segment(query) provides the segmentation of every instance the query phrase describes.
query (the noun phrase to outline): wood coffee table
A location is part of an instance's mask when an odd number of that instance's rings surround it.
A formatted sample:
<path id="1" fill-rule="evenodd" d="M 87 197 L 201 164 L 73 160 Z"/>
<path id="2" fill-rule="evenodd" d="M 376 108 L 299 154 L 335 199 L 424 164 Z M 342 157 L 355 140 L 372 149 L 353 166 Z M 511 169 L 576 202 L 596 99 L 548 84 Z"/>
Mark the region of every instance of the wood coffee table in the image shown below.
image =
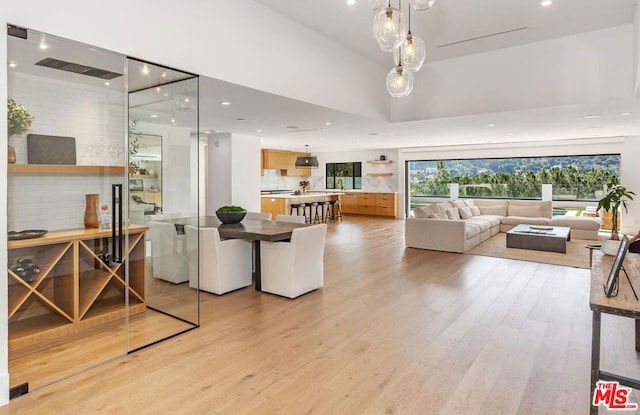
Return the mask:
<path id="1" fill-rule="evenodd" d="M 564 253 L 566 253 L 566 242 L 570 240 L 570 228 L 557 226 L 553 227 L 544 227 L 536 225 L 521 224 L 516 226 L 507 232 L 506 243 L 507 248 L 515 248 Z"/>

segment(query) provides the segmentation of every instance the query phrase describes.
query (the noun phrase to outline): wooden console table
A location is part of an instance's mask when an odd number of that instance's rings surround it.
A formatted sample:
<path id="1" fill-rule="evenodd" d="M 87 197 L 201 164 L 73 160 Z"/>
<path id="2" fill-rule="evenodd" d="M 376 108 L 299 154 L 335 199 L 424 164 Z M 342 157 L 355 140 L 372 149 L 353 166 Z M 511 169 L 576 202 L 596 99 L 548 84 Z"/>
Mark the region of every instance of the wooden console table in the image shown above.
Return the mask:
<path id="1" fill-rule="evenodd" d="M 590 307 L 592 311 L 592 341 L 590 406 L 592 415 L 598 415 L 598 407 L 592 405 L 594 393 L 598 380 L 615 381 L 627 387 L 640 390 L 640 380 L 634 379 L 600 370 L 601 313 L 606 313 L 635 319 L 635 349 L 640 352 L 640 301 L 636 300 L 624 272 L 620 273 L 618 285 L 618 295 L 614 297 L 606 297 L 603 287 L 608 277 L 609 272 L 613 264 L 614 257 L 605 255 L 600 250 L 593 250 L 592 255 L 590 301 Z M 636 289 L 640 287 L 640 255 L 631 254 L 626 256 L 624 263 L 625 268 Z"/>
<path id="2" fill-rule="evenodd" d="M 76 229 L 50 232 L 40 238 L 8 241 L 8 294 L 9 350 L 13 351 L 72 334 L 84 329 L 120 319 L 125 317 L 125 292 L 129 292 L 129 314 L 145 312 L 145 234 L 148 227 L 132 225 L 129 230 L 129 280 L 127 285 L 124 263 L 109 263 L 104 254 L 108 253 L 111 230 L 95 229 Z M 23 275 L 13 269 L 19 258 L 28 258 L 40 267 L 40 272 Z"/>

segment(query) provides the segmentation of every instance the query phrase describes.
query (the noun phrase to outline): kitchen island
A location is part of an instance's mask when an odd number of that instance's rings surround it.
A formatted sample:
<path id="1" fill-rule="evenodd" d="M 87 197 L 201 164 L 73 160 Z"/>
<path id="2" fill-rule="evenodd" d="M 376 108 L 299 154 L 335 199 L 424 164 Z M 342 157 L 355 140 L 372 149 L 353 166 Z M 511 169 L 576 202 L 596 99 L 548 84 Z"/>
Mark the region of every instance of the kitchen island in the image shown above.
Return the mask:
<path id="1" fill-rule="evenodd" d="M 291 204 L 319 202 L 339 200 L 344 193 L 338 192 L 309 192 L 311 193 L 297 195 L 293 194 L 279 194 L 261 195 L 261 213 L 272 213 L 272 219 L 275 219 L 277 214 L 289 214 Z"/>

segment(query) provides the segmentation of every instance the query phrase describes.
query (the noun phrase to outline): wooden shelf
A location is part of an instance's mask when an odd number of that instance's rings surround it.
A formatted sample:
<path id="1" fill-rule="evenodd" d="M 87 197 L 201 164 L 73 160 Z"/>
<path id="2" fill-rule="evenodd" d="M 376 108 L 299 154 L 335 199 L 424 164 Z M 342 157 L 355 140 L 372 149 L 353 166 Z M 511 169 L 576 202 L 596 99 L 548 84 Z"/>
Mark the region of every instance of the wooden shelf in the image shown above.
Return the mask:
<path id="1" fill-rule="evenodd" d="M 131 314 L 145 311 L 146 306 L 145 295 L 145 233 L 147 226 L 130 226 L 129 231 L 129 257 L 130 263 L 129 287 L 122 276 L 125 266 L 122 262 L 110 267 L 100 260 L 98 253 L 103 251 L 103 246 L 111 234 L 110 230 L 94 229 L 78 229 L 50 232 L 43 237 L 26 240 L 9 241 L 8 246 L 9 259 L 8 264 L 16 263 L 16 258 L 23 257 L 37 258 L 42 271 L 37 277 L 23 279 L 8 267 L 7 271 L 9 280 L 8 293 L 8 306 L 10 351 L 42 342 L 125 317 L 124 299 L 126 290 L 130 293 L 129 302 L 136 307 L 128 309 Z"/>
<path id="2" fill-rule="evenodd" d="M 367 163 L 370 164 L 390 164 L 394 162 L 391 160 L 368 160 Z"/>
<path id="3" fill-rule="evenodd" d="M 60 165 L 38 164 L 8 164 L 8 174 L 24 174 L 28 175 L 47 174 L 72 175 L 125 175 L 125 170 L 124 166 L 110 166 L 88 165 Z"/>
<path id="4" fill-rule="evenodd" d="M 368 175 L 366 176 L 375 176 L 379 177 L 386 176 L 391 176 L 394 174 L 390 172 L 370 172 L 366 174 Z"/>

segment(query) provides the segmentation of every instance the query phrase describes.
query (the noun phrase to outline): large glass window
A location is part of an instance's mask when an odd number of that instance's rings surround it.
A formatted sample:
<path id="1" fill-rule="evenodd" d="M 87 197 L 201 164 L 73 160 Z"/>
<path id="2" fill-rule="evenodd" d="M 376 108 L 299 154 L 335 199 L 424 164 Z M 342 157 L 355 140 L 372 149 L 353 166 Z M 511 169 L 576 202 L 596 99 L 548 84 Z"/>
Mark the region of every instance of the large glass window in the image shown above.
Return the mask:
<path id="1" fill-rule="evenodd" d="M 474 159 L 436 160 L 407 161 L 409 191 L 413 201 L 422 197 L 449 197 L 450 183 L 457 183 L 459 187 L 459 197 L 491 198 L 541 199 L 542 184 L 552 184 L 554 200 L 598 201 L 602 196 L 610 179 L 618 180 L 620 172 L 620 154 L 596 155 Z"/>
<path id="2" fill-rule="evenodd" d="M 361 162 L 345 162 L 341 163 L 326 163 L 326 189 L 361 189 L 362 185 Z"/>

